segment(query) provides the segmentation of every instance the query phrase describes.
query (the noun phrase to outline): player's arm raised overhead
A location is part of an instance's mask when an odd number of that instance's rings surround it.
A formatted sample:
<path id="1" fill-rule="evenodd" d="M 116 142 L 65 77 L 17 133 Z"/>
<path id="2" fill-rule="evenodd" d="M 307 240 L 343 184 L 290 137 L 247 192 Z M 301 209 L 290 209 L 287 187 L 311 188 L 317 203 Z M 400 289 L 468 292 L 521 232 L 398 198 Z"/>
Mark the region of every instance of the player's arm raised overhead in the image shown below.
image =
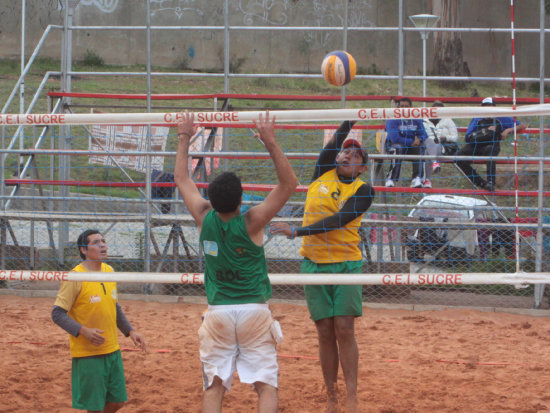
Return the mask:
<path id="1" fill-rule="evenodd" d="M 275 118 L 270 116 L 269 112 L 266 112 L 265 118 L 260 114 L 258 120 L 254 122 L 258 131 L 256 135 L 263 143 L 268 151 L 274 164 L 279 182 L 262 203 L 251 208 L 245 215 L 247 230 L 251 237 L 255 235 L 263 235 L 263 229 L 283 206 L 294 192 L 298 184 L 298 180 L 289 161 L 275 140 L 275 134 L 274 130 Z"/>
<path id="2" fill-rule="evenodd" d="M 337 155 L 340 151 L 343 144 L 356 122 L 354 121 L 345 120 L 341 124 L 321 151 L 317 160 L 311 182 L 315 181 L 317 179 L 322 175 L 336 166 L 335 161 Z"/>
<path id="3" fill-rule="evenodd" d="M 194 114 L 186 111 L 182 115 L 181 119 L 178 123 L 178 147 L 175 164 L 174 180 L 181 194 L 187 208 L 199 227 L 201 227 L 203 219 L 206 214 L 211 208 L 210 202 L 204 199 L 189 174 L 188 156 L 191 137 L 196 133 L 197 127 L 194 123 Z"/>

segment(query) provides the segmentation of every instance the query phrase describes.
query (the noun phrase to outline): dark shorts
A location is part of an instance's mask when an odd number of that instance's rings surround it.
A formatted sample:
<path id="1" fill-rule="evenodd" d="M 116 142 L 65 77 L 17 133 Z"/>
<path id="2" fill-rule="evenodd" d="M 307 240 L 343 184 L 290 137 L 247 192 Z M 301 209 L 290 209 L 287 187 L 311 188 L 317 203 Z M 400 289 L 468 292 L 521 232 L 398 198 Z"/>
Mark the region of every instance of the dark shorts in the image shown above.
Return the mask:
<path id="1" fill-rule="evenodd" d="M 337 316 L 355 316 L 357 317 L 362 315 L 362 285 L 306 285 L 304 288 L 308 307 L 312 320 L 316 321 Z M 301 273 L 362 273 L 362 261 L 351 261 L 339 263 L 321 264 L 317 264 L 308 259 L 304 259 L 301 266 Z"/>
<path id="2" fill-rule="evenodd" d="M 106 402 L 123 402 L 127 401 L 127 396 L 123 365 L 120 350 L 107 355 L 92 357 L 72 358 L 72 396 L 73 398 L 72 407 L 78 409 L 96 411 L 101 411 L 104 409 Z"/>

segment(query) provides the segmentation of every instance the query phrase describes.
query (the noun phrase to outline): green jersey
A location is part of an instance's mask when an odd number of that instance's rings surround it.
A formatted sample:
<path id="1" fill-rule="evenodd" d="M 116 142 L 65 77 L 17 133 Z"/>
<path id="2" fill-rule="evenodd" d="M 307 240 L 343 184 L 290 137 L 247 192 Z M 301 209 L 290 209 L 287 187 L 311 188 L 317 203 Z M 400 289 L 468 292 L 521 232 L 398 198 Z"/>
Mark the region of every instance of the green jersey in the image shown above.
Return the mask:
<path id="1" fill-rule="evenodd" d="M 204 279 L 207 297 L 209 305 L 222 305 L 252 303 L 264 303 L 272 296 L 272 290 L 267 271 L 267 265 L 263 246 L 257 246 L 249 237 L 243 215 L 239 215 L 224 223 L 215 211 L 211 209 L 204 218 L 200 236 L 200 243 L 203 249 L 205 260 L 205 275 Z"/>

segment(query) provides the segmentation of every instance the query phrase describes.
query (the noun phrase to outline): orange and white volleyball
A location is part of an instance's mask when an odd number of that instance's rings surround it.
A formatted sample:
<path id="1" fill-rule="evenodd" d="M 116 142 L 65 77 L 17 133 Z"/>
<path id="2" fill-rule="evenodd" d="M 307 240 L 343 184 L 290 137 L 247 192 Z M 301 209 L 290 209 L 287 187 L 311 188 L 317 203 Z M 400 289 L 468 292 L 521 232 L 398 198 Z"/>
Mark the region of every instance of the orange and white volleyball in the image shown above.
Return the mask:
<path id="1" fill-rule="evenodd" d="M 336 86 L 342 86 L 347 84 L 352 81 L 356 73 L 356 64 L 355 60 L 351 54 L 345 51 L 333 51 L 324 57 L 321 67 L 321 71 L 326 81 L 330 84 Z"/>

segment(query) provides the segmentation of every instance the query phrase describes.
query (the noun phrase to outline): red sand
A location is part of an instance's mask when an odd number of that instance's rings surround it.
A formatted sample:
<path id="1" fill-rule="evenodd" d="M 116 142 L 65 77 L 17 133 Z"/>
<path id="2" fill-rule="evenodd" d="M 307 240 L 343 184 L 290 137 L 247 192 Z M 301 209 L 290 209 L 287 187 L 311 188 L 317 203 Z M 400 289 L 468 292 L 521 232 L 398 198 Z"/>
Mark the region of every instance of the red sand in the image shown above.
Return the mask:
<path id="1" fill-rule="evenodd" d="M 550 323 L 544 318 L 469 310 L 417 311 L 367 309 L 356 325 L 360 356 L 359 379 L 359 398 L 362 412 L 392 413 L 431 412 L 500 412 L 529 413 L 550 410 Z M 128 317 L 138 331 L 144 334 L 150 351 L 145 354 L 138 351 L 123 350 L 129 397 L 129 401 L 120 412 L 199 412 L 202 393 L 201 375 L 197 344 L 197 331 L 204 305 L 190 304 L 166 304 L 125 300 L 121 303 Z M 70 361 L 67 335 L 50 320 L 53 298 L 25 298 L 0 295 L 0 412 L 71 412 L 70 389 Z M 305 306 L 287 304 L 272 304 L 272 311 L 283 327 L 285 341 L 280 347 L 280 412 L 323 413 L 326 401 L 317 354 L 316 333 Z M 256 412 L 256 396 L 250 387 L 235 380 L 233 389 L 225 397 L 224 412 Z M 132 347 L 131 340 L 120 337 L 121 347 Z M 344 397 L 343 379 L 339 383 L 342 401 Z"/>

